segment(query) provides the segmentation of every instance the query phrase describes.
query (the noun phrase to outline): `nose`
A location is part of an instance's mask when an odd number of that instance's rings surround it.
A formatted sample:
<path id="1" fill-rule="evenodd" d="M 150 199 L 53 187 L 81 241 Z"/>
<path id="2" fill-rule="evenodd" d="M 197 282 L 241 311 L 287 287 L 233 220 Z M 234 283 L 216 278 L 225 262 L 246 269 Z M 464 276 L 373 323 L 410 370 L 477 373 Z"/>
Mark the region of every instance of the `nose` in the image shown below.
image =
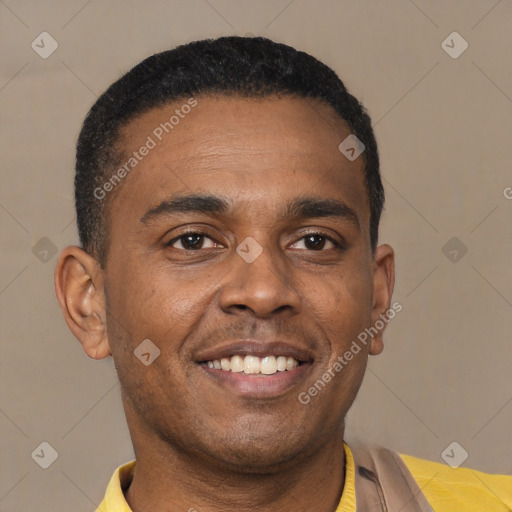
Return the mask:
<path id="1" fill-rule="evenodd" d="M 301 297 L 295 287 L 295 283 L 292 277 L 292 270 L 282 254 L 277 250 L 273 251 L 264 247 L 262 253 L 252 262 L 245 261 L 238 253 L 234 252 L 231 258 L 232 269 L 227 273 L 221 286 L 219 297 L 221 310 L 229 314 L 237 314 L 249 310 L 255 317 L 264 318 L 277 314 L 297 315 L 301 308 Z"/>

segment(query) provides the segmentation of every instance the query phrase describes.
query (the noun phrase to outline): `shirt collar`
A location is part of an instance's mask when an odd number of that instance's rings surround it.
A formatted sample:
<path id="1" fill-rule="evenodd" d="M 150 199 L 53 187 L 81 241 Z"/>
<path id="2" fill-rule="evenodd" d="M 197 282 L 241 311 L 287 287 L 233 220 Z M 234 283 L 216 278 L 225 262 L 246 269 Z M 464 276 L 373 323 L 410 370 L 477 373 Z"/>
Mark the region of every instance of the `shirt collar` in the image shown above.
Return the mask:
<path id="1" fill-rule="evenodd" d="M 118 467 L 111 478 L 106 491 L 105 497 L 96 512 L 132 512 L 125 499 L 123 491 L 128 488 L 132 480 L 135 468 L 135 459 Z M 353 512 L 356 510 L 355 487 L 355 467 L 352 452 L 348 446 L 344 441 L 345 467 L 345 480 L 341 500 L 335 512 Z"/>

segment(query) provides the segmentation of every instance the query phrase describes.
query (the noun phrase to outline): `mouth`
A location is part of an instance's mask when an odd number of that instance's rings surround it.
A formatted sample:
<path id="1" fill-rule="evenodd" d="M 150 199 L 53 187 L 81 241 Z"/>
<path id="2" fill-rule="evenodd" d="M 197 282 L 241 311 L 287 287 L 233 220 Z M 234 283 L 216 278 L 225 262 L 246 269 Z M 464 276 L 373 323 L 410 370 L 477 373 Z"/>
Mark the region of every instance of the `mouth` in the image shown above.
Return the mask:
<path id="1" fill-rule="evenodd" d="M 314 360 L 310 352 L 283 343 L 242 342 L 223 347 L 198 358 L 196 362 L 202 371 L 217 384 L 230 391 L 246 397 L 257 398 L 270 398 L 282 395 L 298 385 L 305 380 L 311 369 Z"/>
<path id="2" fill-rule="evenodd" d="M 272 375 L 278 372 L 291 371 L 304 363 L 292 357 L 268 355 L 263 357 L 248 355 L 243 356 L 239 355 L 235 355 L 229 358 L 225 358 L 209 360 L 204 363 L 207 367 L 227 372 L 240 373 L 247 375 Z"/>

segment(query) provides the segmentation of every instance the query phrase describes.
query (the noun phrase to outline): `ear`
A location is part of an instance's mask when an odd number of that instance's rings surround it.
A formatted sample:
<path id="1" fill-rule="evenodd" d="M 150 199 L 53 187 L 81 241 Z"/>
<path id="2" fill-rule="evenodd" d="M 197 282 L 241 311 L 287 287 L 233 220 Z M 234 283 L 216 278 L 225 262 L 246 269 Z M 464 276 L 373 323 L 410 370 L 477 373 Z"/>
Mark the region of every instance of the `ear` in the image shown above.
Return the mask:
<path id="1" fill-rule="evenodd" d="M 103 273 L 96 259 L 77 246 L 70 246 L 63 250 L 59 257 L 54 278 L 56 295 L 68 326 L 72 332 L 82 345 L 84 351 L 90 358 L 101 359 L 108 357 L 111 353 L 107 337 L 105 299 Z"/>
<path id="2" fill-rule="evenodd" d="M 372 339 L 369 352 L 372 355 L 379 355 L 383 350 L 383 333 L 389 319 L 386 317 L 386 313 L 390 308 L 392 295 L 394 287 L 395 274 L 394 263 L 394 252 L 391 246 L 383 244 L 376 248 L 374 259 L 374 268 L 373 285 L 374 291 L 372 313 L 372 326 L 378 331 Z"/>

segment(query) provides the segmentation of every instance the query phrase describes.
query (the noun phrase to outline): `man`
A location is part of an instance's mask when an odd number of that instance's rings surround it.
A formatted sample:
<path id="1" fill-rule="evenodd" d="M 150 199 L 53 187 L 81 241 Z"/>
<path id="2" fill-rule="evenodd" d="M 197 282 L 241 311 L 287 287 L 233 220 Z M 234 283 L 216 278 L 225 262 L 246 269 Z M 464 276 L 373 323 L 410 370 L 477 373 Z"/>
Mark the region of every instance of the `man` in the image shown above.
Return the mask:
<path id="1" fill-rule="evenodd" d="M 116 82 L 99 99 L 86 117 L 77 145 L 75 196 L 81 246 L 63 250 L 56 271 L 56 291 L 68 325 L 90 358 L 113 357 L 121 384 L 123 404 L 137 460 L 117 468 L 99 510 L 103 512 L 224 511 L 349 511 L 356 510 L 510 510 L 512 506 L 512 477 L 486 475 L 344 442 L 344 420 L 362 382 L 368 356 L 383 351 L 383 329 L 401 305 L 392 302 L 395 257 L 391 246 L 378 244 L 378 225 L 384 201 L 376 142 L 368 115 L 331 69 L 307 54 L 262 38 L 230 37 L 192 43 L 148 58 Z"/>

